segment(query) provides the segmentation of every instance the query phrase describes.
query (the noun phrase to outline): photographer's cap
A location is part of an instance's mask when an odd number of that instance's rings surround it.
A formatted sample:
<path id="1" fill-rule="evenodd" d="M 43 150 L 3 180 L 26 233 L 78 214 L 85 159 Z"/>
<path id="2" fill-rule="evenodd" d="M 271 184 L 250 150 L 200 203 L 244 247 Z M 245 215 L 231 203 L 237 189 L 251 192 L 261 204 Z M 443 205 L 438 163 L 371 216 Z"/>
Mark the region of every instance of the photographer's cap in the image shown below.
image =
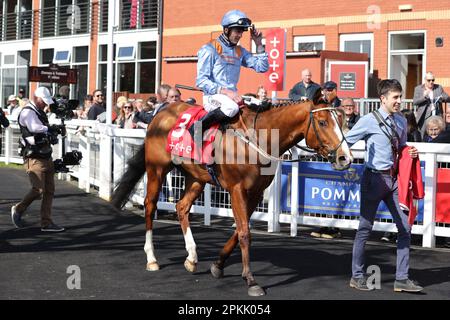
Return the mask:
<path id="1" fill-rule="evenodd" d="M 8 102 L 15 101 L 17 100 L 16 96 L 14 95 L 10 95 L 8 98 Z"/>
<path id="2" fill-rule="evenodd" d="M 44 87 L 39 87 L 35 90 L 34 95 L 39 98 L 40 98 L 48 105 L 49 105 L 53 104 L 53 100 L 48 88 Z"/>

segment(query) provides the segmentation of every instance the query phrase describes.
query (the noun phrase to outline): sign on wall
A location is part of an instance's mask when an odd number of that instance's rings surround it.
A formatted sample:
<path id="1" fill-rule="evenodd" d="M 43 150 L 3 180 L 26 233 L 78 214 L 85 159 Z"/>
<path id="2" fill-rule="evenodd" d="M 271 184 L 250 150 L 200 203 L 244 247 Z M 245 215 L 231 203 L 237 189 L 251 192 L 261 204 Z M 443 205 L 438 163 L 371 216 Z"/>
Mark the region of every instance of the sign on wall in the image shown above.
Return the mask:
<path id="1" fill-rule="evenodd" d="M 278 91 L 283 91 L 285 86 L 285 72 L 286 50 L 286 30 L 281 28 L 273 28 L 275 29 L 270 29 L 265 33 L 266 45 L 265 49 L 268 54 L 269 66 L 269 70 L 265 73 L 266 77 L 266 81 L 265 86 L 267 90 Z"/>
<path id="2" fill-rule="evenodd" d="M 337 89 L 337 93 L 338 97 L 345 97 L 360 98 L 368 96 L 368 62 L 364 61 L 329 61 L 329 80 L 336 82 L 338 86 Z"/>
<path id="3" fill-rule="evenodd" d="M 306 212 L 310 213 L 327 214 L 338 214 L 342 215 L 355 216 L 360 214 L 360 182 L 364 168 L 364 164 L 353 164 L 348 170 L 342 171 L 333 170 L 329 163 L 315 162 L 300 162 L 299 167 L 299 182 L 298 186 L 299 198 L 298 208 L 300 213 Z M 290 203 L 292 163 L 283 163 L 282 168 L 282 210 L 290 212 L 292 203 Z M 376 218 L 381 219 L 392 219 L 388 209 L 382 201 L 378 208 Z M 418 200 L 418 213 L 415 221 L 423 222 L 424 200 Z M 421 163 L 422 174 L 424 177 L 424 162 Z"/>

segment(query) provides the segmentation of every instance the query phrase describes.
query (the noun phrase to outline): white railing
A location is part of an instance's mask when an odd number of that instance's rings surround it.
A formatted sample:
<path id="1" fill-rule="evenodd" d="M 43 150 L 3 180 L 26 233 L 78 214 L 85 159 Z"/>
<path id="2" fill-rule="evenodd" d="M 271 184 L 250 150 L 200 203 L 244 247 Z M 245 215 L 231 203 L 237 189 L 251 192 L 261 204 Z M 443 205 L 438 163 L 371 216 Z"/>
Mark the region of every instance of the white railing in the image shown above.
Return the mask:
<path id="1" fill-rule="evenodd" d="M 99 196 L 107 200 L 111 197 L 113 188 L 126 169 L 126 162 L 143 143 L 145 131 L 138 129 L 119 129 L 115 126 L 110 126 L 92 121 L 85 121 L 75 120 L 67 122 L 68 128 L 68 136 L 66 142 L 66 150 L 80 150 L 83 154 L 83 159 L 80 166 L 74 167 L 72 173 L 65 175 L 59 173 L 59 179 L 66 179 L 77 178 L 79 188 L 91 193 L 92 188 L 98 189 Z M 291 235 L 296 237 L 298 225 L 319 226 L 331 226 L 346 229 L 358 229 L 358 217 L 346 218 L 331 216 L 318 215 L 311 212 L 299 214 L 297 206 L 291 206 L 291 212 L 281 212 L 281 175 L 279 166 L 274 182 L 266 191 L 263 200 L 252 216 L 252 220 L 265 221 L 269 232 L 279 232 L 281 223 L 290 224 Z M 450 225 L 446 224 L 441 225 L 435 224 L 437 167 L 450 163 L 450 145 L 440 144 L 414 143 L 419 151 L 421 161 L 425 161 L 425 199 L 423 223 L 414 225 L 412 229 L 413 234 L 423 234 L 423 247 L 435 247 L 435 236 L 450 237 Z M 192 212 L 204 215 L 204 225 L 211 225 L 211 216 L 233 217 L 228 193 L 218 187 L 207 185 L 203 193 L 192 207 Z M 175 203 L 180 197 L 184 183 L 184 178 L 176 168 L 168 176 L 162 190 L 157 209 L 175 211 Z M 22 159 L 17 156 L 17 143 L 19 135 L 19 130 L 17 124 L 12 123 L 10 127 L 3 131 L 0 155 L 0 161 L 8 163 L 21 163 Z M 291 203 L 298 203 L 298 164 L 294 163 L 292 167 L 291 192 Z M 145 194 L 145 177 L 133 195 L 131 201 L 136 204 L 143 205 Z M 374 230 L 396 232 L 396 225 L 391 221 L 375 221 Z M 357 162 L 361 163 L 364 156 L 364 142 L 360 141 L 351 148 Z M 55 148 L 54 158 L 58 158 L 61 154 L 61 148 Z M 293 155 L 304 155 L 303 151 L 293 149 Z M 76 133 L 80 125 L 85 128 L 84 134 Z"/>

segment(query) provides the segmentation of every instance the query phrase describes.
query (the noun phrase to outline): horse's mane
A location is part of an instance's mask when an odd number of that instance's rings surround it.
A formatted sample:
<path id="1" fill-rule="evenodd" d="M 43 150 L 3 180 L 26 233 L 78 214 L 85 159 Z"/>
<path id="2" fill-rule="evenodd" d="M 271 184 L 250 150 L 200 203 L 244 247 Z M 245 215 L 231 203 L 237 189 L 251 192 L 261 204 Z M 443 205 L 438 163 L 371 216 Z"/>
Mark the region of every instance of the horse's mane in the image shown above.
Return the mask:
<path id="1" fill-rule="evenodd" d="M 287 99 L 280 102 L 274 104 L 270 102 L 267 102 L 260 105 L 253 104 L 247 105 L 246 106 L 248 110 L 258 113 L 262 113 L 271 110 L 278 108 L 297 104 L 301 104 L 309 101 L 314 103 L 313 101 L 309 99 L 303 100 L 287 100 Z M 328 102 L 323 99 L 321 99 L 315 104 L 328 104 Z"/>

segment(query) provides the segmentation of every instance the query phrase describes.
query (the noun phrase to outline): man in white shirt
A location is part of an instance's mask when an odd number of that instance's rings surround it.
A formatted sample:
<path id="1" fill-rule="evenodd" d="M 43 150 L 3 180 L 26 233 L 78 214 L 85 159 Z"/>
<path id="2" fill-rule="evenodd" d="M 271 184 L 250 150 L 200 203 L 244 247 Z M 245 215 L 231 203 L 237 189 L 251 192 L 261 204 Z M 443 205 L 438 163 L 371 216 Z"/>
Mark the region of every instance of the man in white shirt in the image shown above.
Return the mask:
<path id="1" fill-rule="evenodd" d="M 51 216 L 51 210 L 55 187 L 54 178 L 54 165 L 51 157 L 52 153 L 51 144 L 55 143 L 51 134 L 57 130 L 57 126 L 50 126 L 46 115 L 43 108 L 53 103 L 52 97 L 48 89 L 44 87 L 38 87 L 34 93 L 33 99 L 25 106 L 19 115 L 18 121 L 21 131 L 22 156 L 24 157 L 24 166 L 29 177 L 32 188 L 18 204 L 14 205 L 11 209 L 11 215 L 12 221 L 16 228 L 23 227 L 22 215 L 33 201 L 42 197 L 41 210 L 41 231 L 46 232 L 60 232 L 65 229 L 53 223 Z"/>

